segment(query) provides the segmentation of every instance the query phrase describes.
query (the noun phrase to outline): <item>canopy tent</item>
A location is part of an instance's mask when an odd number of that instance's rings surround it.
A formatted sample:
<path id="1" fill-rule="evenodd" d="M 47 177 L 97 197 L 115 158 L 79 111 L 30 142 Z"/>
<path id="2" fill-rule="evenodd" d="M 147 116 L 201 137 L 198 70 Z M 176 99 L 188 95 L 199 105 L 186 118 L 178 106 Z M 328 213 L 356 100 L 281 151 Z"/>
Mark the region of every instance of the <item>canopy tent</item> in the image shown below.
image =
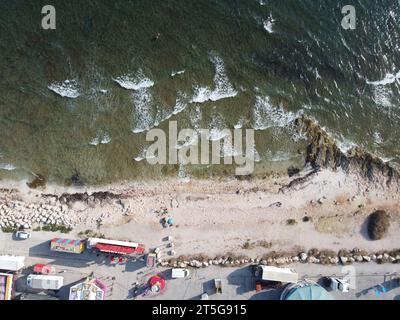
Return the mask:
<path id="1" fill-rule="evenodd" d="M 330 294 L 323 288 L 317 284 L 311 283 L 301 283 L 290 287 L 282 293 L 282 300 L 333 300 Z"/>

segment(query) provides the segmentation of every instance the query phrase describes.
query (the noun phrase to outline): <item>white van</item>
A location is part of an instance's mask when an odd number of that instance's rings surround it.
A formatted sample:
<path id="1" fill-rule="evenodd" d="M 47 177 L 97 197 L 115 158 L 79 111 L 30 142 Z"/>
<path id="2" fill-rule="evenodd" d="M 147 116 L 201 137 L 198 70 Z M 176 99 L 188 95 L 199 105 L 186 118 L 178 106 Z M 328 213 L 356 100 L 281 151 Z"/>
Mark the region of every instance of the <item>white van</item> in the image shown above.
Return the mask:
<path id="1" fill-rule="evenodd" d="M 45 275 L 40 275 L 32 274 L 27 277 L 27 286 L 34 289 L 53 290 L 59 290 L 63 285 L 63 277 L 59 276 Z"/>
<path id="2" fill-rule="evenodd" d="M 190 271 L 188 269 L 180 268 L 175 268 L 173 269 L 172 270 L 172 278 L 176 279 L 177 278 L 185 278 L 189 276 L 190 275 Z"/>

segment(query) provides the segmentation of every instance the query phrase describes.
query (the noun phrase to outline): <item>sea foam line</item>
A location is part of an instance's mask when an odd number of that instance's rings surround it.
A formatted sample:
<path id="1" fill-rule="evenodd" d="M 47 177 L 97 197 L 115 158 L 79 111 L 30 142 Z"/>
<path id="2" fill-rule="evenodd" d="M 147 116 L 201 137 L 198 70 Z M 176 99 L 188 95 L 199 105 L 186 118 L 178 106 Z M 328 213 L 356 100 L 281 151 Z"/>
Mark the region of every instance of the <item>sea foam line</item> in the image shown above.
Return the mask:
<path id="1" fill-rule="evenodd" d="M 59 95 L 63 97 L 70 98 L 76 98 L 80 96 L 78 80 L 74 79 L 72 80 L 64 80 L 66 81 L 50 84 L 48 87 L 48 89 Z"/>
<path id="2" fill-rule="evenodd" d="M 195 87 L 195 93 L 190 103 L 203 103 L 209 101 L 217 101 L 222 99 L 235 97 L 238 93 L 230 82 L 225 70 L 224 61 L 219 57 L 214 55 L 210 55 L 210 61 L 214 64 L 215 72 L 214 80 L 215 90 L 208 87 Z"/>

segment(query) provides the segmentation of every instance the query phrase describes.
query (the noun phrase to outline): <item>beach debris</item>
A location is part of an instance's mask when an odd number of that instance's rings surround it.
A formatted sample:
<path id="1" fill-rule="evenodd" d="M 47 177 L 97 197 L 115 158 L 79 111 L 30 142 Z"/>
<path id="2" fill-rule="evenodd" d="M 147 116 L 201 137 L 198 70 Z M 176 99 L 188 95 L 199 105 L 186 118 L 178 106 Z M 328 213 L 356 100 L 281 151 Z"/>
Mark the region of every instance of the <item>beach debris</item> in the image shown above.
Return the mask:
<path id="1" fill-rule="evenodd" d="M 165 216 L 162 220 L 162 224 L 164 228 L 171 227 L 173 226 L 174 222 L 173 218 L 170 216 L 166 217 Z"/>
<path id="2" fill-rule="evenodd" d="M 281 202 L 275 202 L 271 204 L 267 207 L 272 208 L 279 208 L 283 205 L 282 204 Z"/>
<path id="3" fill-rule="evenodd" d="M 156 32 L 153 36 L 152 40 L 154 41 L 158 40 L 161 36 L 161 33 L 160 32 Z"/>

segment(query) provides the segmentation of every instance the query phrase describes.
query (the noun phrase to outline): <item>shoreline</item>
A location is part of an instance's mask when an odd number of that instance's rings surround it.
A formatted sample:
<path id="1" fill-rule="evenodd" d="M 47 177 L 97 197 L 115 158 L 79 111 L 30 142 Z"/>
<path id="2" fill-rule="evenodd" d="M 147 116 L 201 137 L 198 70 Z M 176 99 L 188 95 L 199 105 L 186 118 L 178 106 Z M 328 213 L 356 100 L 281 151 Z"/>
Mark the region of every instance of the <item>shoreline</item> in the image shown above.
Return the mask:
<path id="1" fill-rule="evenodd" d="M 400 236 L 395 232 L 400 226 L 400 217 L 397 211 L 400 198 L 396 188 L 369 182 L 355 173 L 346 173 L 341 170 L 322 169 L 309 178 L 281 191 L 298 177 L 278 177 L 269 179 L 217 181 L 203 180 L 136 183 L 110 185 L 107 189 L 47 186 L 44 190 L 18 189 L 10 193 L 1 188 L 0 195 L 0 222 L 6 215 L 23 216 L 32 220 L 31 229 L 48 224 L 61 224 L 74 227 L 68 237 L 77 237 L 80 232 L 91 230 L 112 239 L 138 241 L 145 244 L 148 249 L 164 246 L 162 239 L 169 236 L 174 237 L 174 248 L 166 250 L 164 260 L 175 259 L 181 256 L 220 256 L 232 252 L 239 255 L 260 259 L 268 253 L 307 252 L 312 249 L 339 251 L 343 249 L 350 251 L 356 248 L 370 252 L 389 251 L 399 248 Z M 366 218 L 374 211 L 380 209 L 385 210 L 391 215 L 391 227 L 384 240 L 370 241 L 366 234 Z M 174 227 L 164 228 L 160 222 L 164 209 L 174 220 Z M 17 205 L 16 209 L 9 209 L 12 203 Z M 171 250 L 175 251 L 174 256 L 167 253 Z M 303 221 L 306 216 L 308 221 Z"/>
<path id="2" fill-rule="evenodd" d="M 191 179 L 167 178 L 160 180 L 136 181 L 126 181 L 100 186 L 65 186 L 44 183 L 36 189 L 30 189 L 25 181 L 0 181 L 0 226 L 10 228 L 21 227 L 35 229 L 44 225 L 60 225 L 73 228 L 70 236 L 77 237 L 86 230 L 114 239 L 140 242 L 153 249 L 164 245 L 162 239 L 171 235 L 175 240 L 173 249 L 166 250 L 165 260 L 183 255 L 221 255 L 229 252 L 254 257 L 261 257 L 269 252 L 307 252 L 312 249 L 340 251 L 358 249 L 373 252 L 398 249 L 400 237 L 395 231 L 400 227 L 399 204 L 399 171 L 370 154 L 357 150 L 344 154 L 324 130 L 307 117 L 301 117 L 293 122 L 294 128 L 308 138 L 304 168 L 290 177 L 286 174 L 278 174 L 262 177 L 246 176 L 218 177 L 211 179 Z M 383 210 L 389 213 L 391 224 L 389 232 L 383 240 L 371 241 L 366 232 L 368 216 L 376 210 Z M 170 228 L 164 228 L 160 220 L 167 217 L 173 218 L 175 224 Z"/>

